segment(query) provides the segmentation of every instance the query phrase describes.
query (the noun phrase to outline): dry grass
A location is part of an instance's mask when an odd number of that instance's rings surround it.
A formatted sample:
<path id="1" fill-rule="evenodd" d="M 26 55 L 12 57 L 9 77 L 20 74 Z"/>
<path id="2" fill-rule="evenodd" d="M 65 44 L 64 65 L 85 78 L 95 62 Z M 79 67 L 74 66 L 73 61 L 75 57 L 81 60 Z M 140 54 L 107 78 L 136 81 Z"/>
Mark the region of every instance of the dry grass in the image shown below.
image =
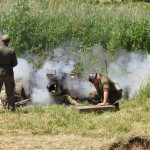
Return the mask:
<path id="1" fill-rule="evenodd" d="M 126 102 L 122 102 L 121 106 L 121 110 L 116 112 L 106 112 L 102 114 L 91 113 L 87 113 L 79 114 L 73 111 L 72 107 L 60 106 L 56 105 L 43 107 L 41 106 L 32 106 L 24 107 L 19 109 L 14 113 L 10 113 L 2 108 L 0 110 L 0 137 L 1 145 L 2 149 L 11 149 L 11 147 L 18 147 L 24 149 L 31 149 L 31 147 L 34 149 L 80 149 L 101 149 L 103 148 L 108 149 L 116 143 L 116 145 L 120 146 L 125 146 L 133 140 L 129 140 L 138 137 L 142 138 L 145 137 L 149 142 L 149 138 L 150 120 L 149 116 L 150 110 L 149 111 L 150 103 L 149 99 L 145 99 L 140 101 L 136 100 Z"/>
<path id="2" fill-rule="evenodd" d="M 0 0 L 0 13 L 5 12 L 9 10 L 12 4 L 12 1 L 14 0 Z"/>
<path id="3" fill-rule="evenodd" d="M 10 132 L 3 134 L 0 135 L 0 149 L 7 150 L 21 150 L 19 149 L 26 150 L 36 149 L 39 150 L 49 150 L 47 149 L 54 150 L 85 150 L 89 149 L 91 150 L 100 149 L 101 145 L 101 140 L 99 139 L 95 139 L 86 137 L 82 137 L 73 135 L 51 135 L 47 134 L 43 135 L 34 135 L 30 133 L 26 132 L 21 132 L 15 131 L 17 132 L 10 133 Z"/>
<path id="4" fill-rule="evenodd" d="M 99 138 L 93 138 L 80 136 L 72 134 L 68 135 L 62 134 L 57 135 L 43 134 L 33 134 L 29 133 L 31 132 L 14 130 L 15 131 L 8 131 L 2 134 L 1 132 L 0 137 L 0 149 L 7 150 L 21 150 L 19 149 L 26 150 L 37 149 L 41 150 L 45 150 L 49 149 L 54 150 L 100 150 L 98 149 L 105 150 L 122 150 L 128 147 L 132 150 L 145 150 L 144 146 L 145 147 L 148 147 L 150 142 L 149 136 L 145 136 L 137 134 L 133 135 L 128 135 L 111 139 L 108 140 Z"/>
<path id="5" fill-rule="evenodd" d="M 13 149 L 18 150 L 22 149 L 23 150 L 28 150 L 35 149 L 44 150 L 48 149 L 55 150 L 64 150 L 62 149 L 69 150 L 99 150 L 97 149 L 106 150 L 116 150 L 114 149 L 122 150 L 128 145 L 131 149 L 132 150 L 146 150 L 142 148 L 145 146 L 146 147 L 148 146 L 150 141 L 149 136 L 145 136 L 137 134 L 133 135 L 128 135 L 120 137 L 107 140 L 106 139 L 85 137 L 72 134 L 68 135 L 62 134 L 57 135 L 43 134 L 36 134 L 34 135 L 29 132 L 25 131 L 21 131 L 15 130 L 12 132 L 13 131 L 8 131 L 2 134 L 1 132 L 0 137 L 0 149 L 6 150 L 11 150 Z"/>

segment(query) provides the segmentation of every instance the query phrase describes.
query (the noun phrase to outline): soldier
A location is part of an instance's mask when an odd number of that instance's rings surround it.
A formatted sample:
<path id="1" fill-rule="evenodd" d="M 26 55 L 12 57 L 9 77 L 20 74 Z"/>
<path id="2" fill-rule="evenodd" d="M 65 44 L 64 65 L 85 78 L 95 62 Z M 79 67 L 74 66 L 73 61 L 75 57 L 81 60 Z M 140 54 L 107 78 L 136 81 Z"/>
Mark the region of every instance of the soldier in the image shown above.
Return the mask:
<path id="1" fill-rule="evenodd" d="M 1 93 L 1 89 L 4 82 L 6 90 L 6 91 L 8 102 L 8 111 L 15 111 L 15 107 L 14 94 L 14 76 L 13 67 L 15 67 L 16 66 L 18 62 L 17 61 L 16 55 L 14 49 L 8 47 L 10 40 L 9 36 L 8 35 L 4 35 L 1 40 L 2 44 L 0 47 L 0 91 Z"/>
<path id="2" fill-rule="evenodd" d="M 26 94 L 22 84 L 18 82 L 15 82 L 14 95 L 15 106 L 21 106 L 25 105 L 31 100 Z M 5 91 L 1 91 L 0 96 L 1 103 L 3 104 L 3 107 L 6 107 L 8 103 L 8 99 L 6 94 Z"/>
<path id="3" fill-rule="evenodd" d="M 119 109 L 119 105 L 118 100 L 121 99 L 122 95 L 122 89 L 117 88 L 114 82 L 107 77 L 101 74 L 93 73 L 95 74 L 90 74 L 89 77 L 89 82 L 93 83 L 96 90 L 89 93 L 89 98 L 90 96 L 91 101 L 99 106 L 103 106 L 107 104 L 108 103 L 112 105 L 115 105 L 117 109 Z M 101 102 L 98 100 L 102 100 Z"/>

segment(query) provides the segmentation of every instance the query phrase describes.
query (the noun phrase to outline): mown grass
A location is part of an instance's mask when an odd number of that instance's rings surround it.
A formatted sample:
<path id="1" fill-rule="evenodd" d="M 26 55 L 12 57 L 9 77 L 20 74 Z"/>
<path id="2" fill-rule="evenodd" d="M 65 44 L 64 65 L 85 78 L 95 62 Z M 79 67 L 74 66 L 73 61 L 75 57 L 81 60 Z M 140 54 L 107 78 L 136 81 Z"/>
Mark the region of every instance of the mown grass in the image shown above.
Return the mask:
<path id="1" fill-rule="evenodd" d="M 149 16 L 150 7 L 148 4 L 140 3 L 103 3 L 87 1 L 51 1 L 31 0 L 30 3 L 25 3 L 28 1 L 22 1 L 22 4 L 12 9 L 12 1 L 4 1 L 0 0 L 0 11 L 6 14 L 1 13 L 0 30 L 11 35 L 12 45 L 16 50 L 18 55 L 27 52 L 37 54 L 50 55 L 50 51 L 64 42 L 71 41 L 78 43 L 78 50 L 82 49 L 83 53 L 88 53 L 95 44 L 101 43 L 110 53 L 114 53 L 118 49 L 124 48 L 130 51 L 136 51 L 142 49 L 148 52 L 150 47 L 149 43 L 150 39 Z M 106 112 L 100 115 L 96 113 L 87 113 L 79 114 L 73 111 L 71 106 L 60 105 L 44 106 L 38 106 L 38 105 L 19 108 L 13 113 L 9 113 L 6 109 L 0 108 L 0 133 L 17 130 L 29 131 L 34 134 L 46 133 L 49 134 L 76 134 L 76 135 L 107 139 L 118 137 L 128 134 L 149 134 L 150 124 L 150 101 L 149 92 L 150 90 L 149 85 L 144 89 L 142 89 L 138 96 L 131 100 L 121 102 L 121 110 L 116 112 Z M 13 10 L 11 12 L 9 8 Z"/>
<path id="2" fill-rule="evenodd" d="M 82 113 L 80 114 L 72 110 L 72 106 L 59 105 L 43 106 L 36 105 L 32 106 L 27 106 L 19 108 L 13 113 L 9 113 L 6 109 L 0 108 L 0 125 L 1 133 L 18 130 L 26 131 L 30 132 L 34 134 L 49 134 L 53 135 L 62 134 L 73 134 L 81 136 L 90 137 L 94 138 L 109 139 L 125 136 L 131 134 L 131 135 L 135 134 L 140 135 L 145 135 L 149 134 L 150 124 L 150 116 L 149 118 L 150 110 L 150 99 L 146 97 L 141 97 L 131 100 L 123 100 L 120 105 L 121 110 L 116 112 L 104 112 L 103 114 L 91 113 Z"/>

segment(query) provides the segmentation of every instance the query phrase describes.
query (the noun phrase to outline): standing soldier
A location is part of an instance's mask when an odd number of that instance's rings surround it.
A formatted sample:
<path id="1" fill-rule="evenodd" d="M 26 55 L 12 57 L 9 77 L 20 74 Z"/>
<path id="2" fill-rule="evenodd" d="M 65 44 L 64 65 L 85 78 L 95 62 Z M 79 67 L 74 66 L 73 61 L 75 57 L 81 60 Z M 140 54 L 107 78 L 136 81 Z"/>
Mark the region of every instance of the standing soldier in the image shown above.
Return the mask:
<path id="1" fill-rule="evenodd" d="M 8 35 L 4 35 L 1 40 L 2 44 L 0 47 L 0 91 L 1 93 L 1 89 L 4 82 L 5 86 L 8 102 L 8 111 L 15 111 L 15 107 L 14 94 L 14 76 L 13 67 L 15 67 L 16 66 L 18 62 L 17 61 L 16 55 L 14 49 L 8 47 L 10 40 L 9 36 Z"/>
<path id="2" fill-rule="evenodd" d="M 103 106 L 107 104 L 108 103 L 112 105 L 115 105 L 117 109 L 119 109 L 119 105 L 118 100 L 120 100 L 122 96 L 122 89 L 120 89 L 118 85 L 118 88 L 117 85 L 111 80 L 107 77 L 101 74 L 93 73 L 95 74 L 90 74 L 89 77 L 89 82 L 90 82 L 95 85 L 93 86 L 97 89 L 96 90 L 89 93 L 89 96 L 92 102 L 97 102 L 95 103 L 99 106 Z"/>

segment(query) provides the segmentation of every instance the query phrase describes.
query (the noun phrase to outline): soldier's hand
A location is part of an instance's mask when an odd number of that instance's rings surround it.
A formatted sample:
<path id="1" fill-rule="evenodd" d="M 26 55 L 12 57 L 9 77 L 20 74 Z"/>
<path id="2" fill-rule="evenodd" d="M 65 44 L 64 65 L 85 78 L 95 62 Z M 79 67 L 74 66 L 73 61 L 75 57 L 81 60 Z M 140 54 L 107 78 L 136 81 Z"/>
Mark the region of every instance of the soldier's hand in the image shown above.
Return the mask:
<path id="1" fill-rule="evenodd" d="M 99 103 L 96 105 L 100 106 L 104 106 L 106 104 L 102 103 Z"/>

